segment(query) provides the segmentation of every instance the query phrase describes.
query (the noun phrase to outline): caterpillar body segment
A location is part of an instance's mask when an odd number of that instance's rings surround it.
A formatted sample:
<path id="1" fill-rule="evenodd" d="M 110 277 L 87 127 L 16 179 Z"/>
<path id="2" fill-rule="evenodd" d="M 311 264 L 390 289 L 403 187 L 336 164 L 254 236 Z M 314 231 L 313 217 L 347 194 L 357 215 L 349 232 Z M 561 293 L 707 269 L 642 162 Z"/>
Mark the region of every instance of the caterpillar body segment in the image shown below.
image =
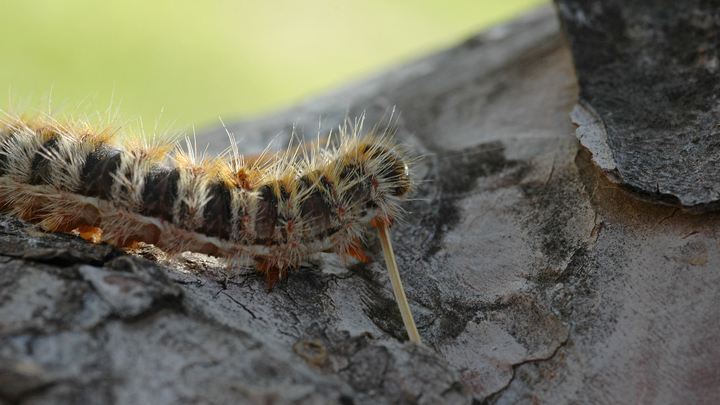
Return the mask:
<path id="1" fill-rule="evenodd" d="M 339 128 L 336 145 L 325 149 L 314 148 L 300 156 L 294 152 L 246 165 L 233 143 L 233 155 L 228 159 L 198 156 L 190 146 L 186 153 L 167 142 L 147 142 L 138 137 L 124 148 L 115 143 L 116 129 L 96 130 L 84 122 L 63 123 L 50 118 L 26 119 L 8 116 L 0 121 L 0 211 L 37 224 L 47 231 L 77 232 L 83 237 L 94 242 L 104 241 L 124 248 L 140 242 L 153 244 L 171 254 L 189 251 L 224 257 L 230 266 L 255 266 L 267 279 L 270 290 L 309 255 L 324 251 L 331 251 L 367 262 L 369 258 L 362 250 L 363 230 L 368 223 L 378 229 L 396 297 L 410 338 L 416 342 L 420 339 L 399 279 L 387 229 L 402 211 L 401 204 L 411 190 L 412 184 L 403 149 L 392 142 L 392 134 L 375 130 L 361 137 L 362 121 Z"/>
<path id="2" fill-rule="evenodd" d="M 328 250 L 366 260 L 361 244 L 364 225 L 376 218 L 388 220 L 401 213 L 400 203 L 410 190 L 411 183 L 402 153 L 385 134 L 362 137 L 348 125 L 340 129 L 338 145 L 328 150 L 314 149 L 301 159 L 287 155 L 260 166 L 242 165 L 242 159 L 227 161 L 215 158 L 200 158 L 189 152 L 170 153 L 173 146 L 166 143 L 148 144 L 136 141 L 127 150 L 114 143 L 113 130 L 97 131 L 83 123 L 64 124 L 50 119 L 23 120 L 18 118 L 6 118 L 0 128 L 0 210 L 38 224 L 47 231 L 68 231 L 79 228 L 84 235 L 123 247 L 138 242 L 152 243 L 169 253 L 192 251 L 223 257 L 242 265 L 256 261 L 267 274 L 271 285 L 276 278 L 283 279 L 288 268 L 296 268 L 307 255 Z"/>

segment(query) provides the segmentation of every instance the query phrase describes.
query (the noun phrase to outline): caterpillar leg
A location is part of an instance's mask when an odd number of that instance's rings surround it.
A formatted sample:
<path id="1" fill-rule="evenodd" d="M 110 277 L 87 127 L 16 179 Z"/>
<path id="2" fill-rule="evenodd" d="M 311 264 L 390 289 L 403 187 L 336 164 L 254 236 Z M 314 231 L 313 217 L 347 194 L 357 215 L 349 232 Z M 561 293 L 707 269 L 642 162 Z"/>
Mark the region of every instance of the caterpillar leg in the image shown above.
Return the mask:
<path id="1" fill-rule="evenodd" d="M 344 253 L 345 254 L 359 260 L 364 263 L 371 263 L 372 259 L 366 255 L 364 251 L 359 247 L 359 243 L 357 242 L 349 246 Z"/>
<path id="2" fill-rule="evenodd" d="M 258 268 L 260 272 L 266 275 L 267 279 L 268 288 L 268 292 L 272 291 L 278 280 L 282 280 L 286 277 L 286 273 L 287 267 L 279 265 L 276 263 L 271 263 L 265 260 L 258 263 Z"/>
<path id="3" fill-rule="evenodd" d="M 376 228 L 383 227 L 383 226 L 389 229 L 393 226 L 394 221 L 393 220 L 390 216 L 378 216 L 371 220 L 370 225 L 371 225 Z"/>
<path id="4" fill-rule="evenodd" d="M 81 225 L 76 228 L 82 238 L 91 242 L 95 243 L 99 243 L 102 237 L 102 230 L 99 228 L 86 225 Z"/>

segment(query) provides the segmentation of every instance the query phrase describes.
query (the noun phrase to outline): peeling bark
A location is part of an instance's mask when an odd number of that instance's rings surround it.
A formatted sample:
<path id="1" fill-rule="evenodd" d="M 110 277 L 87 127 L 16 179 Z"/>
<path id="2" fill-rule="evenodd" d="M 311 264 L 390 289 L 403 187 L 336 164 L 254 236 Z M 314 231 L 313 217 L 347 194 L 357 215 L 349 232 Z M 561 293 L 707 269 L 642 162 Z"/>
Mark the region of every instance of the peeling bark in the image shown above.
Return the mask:
<path id="1" fill-rule="evenodd" d="M 720 7 L 717 3 L 697 0 L 680 2 L 664 1 L 653 2 L 604 0 L 596 1 L 557 0 L 559 12 L 572 49 L 580 87 L 580 108 L 596 115 L 592 123 L 580 124 L 579 138 L 609 178 L 637 198 L 698 211 L 717 209 L 720 205 L 720 149 L 716 141 L 720 114 L 720 42 L 716 39 L 720 26 Z"/>

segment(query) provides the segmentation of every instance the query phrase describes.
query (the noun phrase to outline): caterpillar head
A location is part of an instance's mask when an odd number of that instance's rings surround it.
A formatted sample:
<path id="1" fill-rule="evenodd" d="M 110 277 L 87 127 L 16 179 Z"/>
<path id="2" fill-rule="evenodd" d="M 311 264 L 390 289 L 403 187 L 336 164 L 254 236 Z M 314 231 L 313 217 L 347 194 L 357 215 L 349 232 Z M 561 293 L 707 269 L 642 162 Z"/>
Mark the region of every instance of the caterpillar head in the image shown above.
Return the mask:
<path id="1" fill-rule="evenodd" d="M 409 172 L 409 168 L 407 163 L 397 150 L 381 145 L 375 145 L 369 150 L 371 158 L 374 162 L 371 169 L 374 182 L 373 185 L 380 195 L 389 195 L 394 197 L 401 198 L 410 192 L 412 186 Z"/>
<path id="2" fill-rule="evenodd" d="M 381 221 L 391 225 L 394 217 L 403 210 L 400 205 L 412 189 L 412 182 L 410 176 L 408 164 L 400 148 L 391 144 L 385 138 L 375 142 L 370 142 L 362 146 L 359 150 L 359 157 L 364 169 L 364 173 L 371 189 L 366 188 L 368 200 L 367 200 L 365 220 L 370 221 Z"/>

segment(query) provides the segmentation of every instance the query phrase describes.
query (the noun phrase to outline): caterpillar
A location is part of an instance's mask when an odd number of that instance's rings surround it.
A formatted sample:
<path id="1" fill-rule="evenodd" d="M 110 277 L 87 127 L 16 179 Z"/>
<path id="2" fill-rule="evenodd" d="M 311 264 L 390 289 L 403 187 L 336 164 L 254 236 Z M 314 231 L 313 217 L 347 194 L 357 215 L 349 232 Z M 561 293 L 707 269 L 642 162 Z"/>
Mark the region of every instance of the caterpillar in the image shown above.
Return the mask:
<path id="1" fill-rule="evenodd" d="M 253 265 L 265 276 L 270 290 L 310 255 L 327 250 L 369 262 L 362 249 L 363 235 L 366 223 L 378 228 L 389 272 L 395 265 L 387 229 L 402 212 L 401 204 L 407 197 L 413 186 L 404 149 L 393 142 L 391 130 L 380 131 L 377 127 L 363 136 L 361 120 L 340 127 L 335 135 L 336 143 L 298 153 L 289 153 L 261 162 L 247 163 L 233 142 L 232 152 L 220 157 L 201 156 L 189 146 L 187 152 L 168 141 L 147 141 L 138 136 L 131 137 L 124 148 L 116 141 L 122 128 L 96 128 L 84 121 L 60 121 L 45 115 L 28 119 L 8 114 L 0 122 L 0 211 L 36 224 L 46 231 L 76 232 L 86 239 L 126 247 L 142 242 L 152 244 L 171 254 L 189 251 L 225 258 L 230 265 L 244 266 Z M 394 294 L 408 308 L 400 310 L 412 340 L 420 341 L 398 276 L 392 277 Z"/>

